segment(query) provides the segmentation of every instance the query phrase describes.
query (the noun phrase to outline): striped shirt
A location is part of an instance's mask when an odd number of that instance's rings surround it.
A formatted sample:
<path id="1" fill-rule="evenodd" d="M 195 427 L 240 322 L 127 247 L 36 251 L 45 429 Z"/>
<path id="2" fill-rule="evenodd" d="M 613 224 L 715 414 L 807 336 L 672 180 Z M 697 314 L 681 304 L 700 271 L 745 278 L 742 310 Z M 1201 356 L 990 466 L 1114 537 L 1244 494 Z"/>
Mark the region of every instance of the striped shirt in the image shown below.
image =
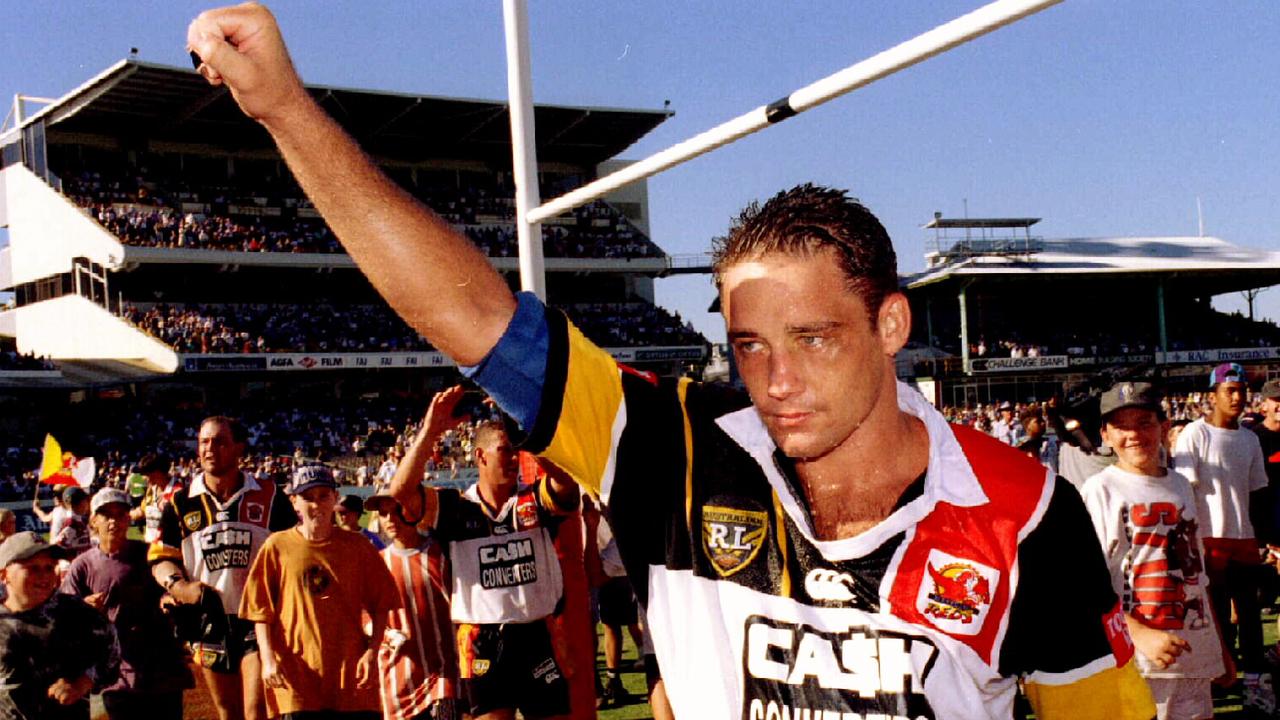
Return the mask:
<path id="1" fill-rule="evenodd" d="M 398 633 L 406 638 L 397 656 L 386 643 L 379 651 L 380 685 L 384 719 L 393 720 L 412 718 L 426 711 L 437 701 L 456 698 L 455 687 L 458 667 L 452 640 L 452 628 L 448 598 L 450 583 L 448 563 L 438 542 L 425 536 L 419 549 L 403 549 L 390 545 L 380 553 L 391 573 L 401 598 L 401 607 L 391 613 L 388 624 L 389 636 Z"/>

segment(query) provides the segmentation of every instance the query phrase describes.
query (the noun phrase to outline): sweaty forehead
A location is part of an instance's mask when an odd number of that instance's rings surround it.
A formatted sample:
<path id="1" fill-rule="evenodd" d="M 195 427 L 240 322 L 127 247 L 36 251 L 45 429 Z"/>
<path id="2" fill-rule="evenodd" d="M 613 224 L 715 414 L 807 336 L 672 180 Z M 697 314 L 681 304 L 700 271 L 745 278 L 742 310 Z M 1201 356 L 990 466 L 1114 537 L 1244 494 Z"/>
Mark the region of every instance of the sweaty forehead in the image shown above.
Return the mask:
<path id="1" fill-rule="evenodd" d="M 230 428 L 223 423 L 219 422 L 207 422 L 200 427 L 199 433 L 199 437 L 203 439 L 211 439 L 220 436 L 224 436 L 226 440 L 231 440 L 231 433 Z"/>

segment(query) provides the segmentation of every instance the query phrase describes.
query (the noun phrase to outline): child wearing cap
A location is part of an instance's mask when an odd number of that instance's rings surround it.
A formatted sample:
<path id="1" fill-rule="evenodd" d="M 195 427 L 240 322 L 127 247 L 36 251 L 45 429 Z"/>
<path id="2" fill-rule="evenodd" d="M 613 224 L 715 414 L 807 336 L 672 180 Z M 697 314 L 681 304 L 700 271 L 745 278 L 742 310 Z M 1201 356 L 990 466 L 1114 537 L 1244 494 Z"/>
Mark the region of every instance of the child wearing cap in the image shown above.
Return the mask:
<path id="1" fill-rule="evenodd" d="M 1116 463 L 1086 480 L 1081 492 L 1097 531 L 1136 649 L 1140 670 L 1151 686 L 1159 718 L 1196 719 L 1213 717 L 1210 681 L 1225 674 L 1224 655 L 1207 591 L 1201 544 L 1197 534 L 1197 506 L 1191 486 L 1183 476 L 1162 466 L 1161 452 L 1165 418 L 1158 393 L 1149 383 L 1119 383 L 1101 396 L 1102 440 L 1115 451 Z"/>
<path id="2" fill-rule="evenodd" d="M 8 594 L 0 610 L 0 717 L 51 720 L 88 720 L 90 712 L 88 698 L 90 692 L 113 684 L 119 670 L 119 650 L 114 630 L 104 617 L 79 599 L 57 592 L 56 562 L 65 552 L 58 546 L 48 544 L 32 531 L 13 535 L 0 544 L 0 581 L 8 587 Z"/>
<path id="3" fill-rule="evenodd" d="M 322 465 L 305 465 L 296 470 L 287 492 L 300 521 L 296 527 L 270 535 L 253 562 L 240 606 L 240 616 L 254 623 L 261 659 L 262 677 L 266 690 L 268 716 L 311 712 L 380 714 L 376 646 L 363 632 L 362 611 L 372 619 L 373 638 L 382 639 L 389 613 L 400 604 L 393 580 L 373 546 L 364 536 L 334 526 L 333 517 L 338 488 L 331 472 Z"/>
<path id="4" fill-rule="evenodd" d="M 75 558 L 62 581 L 61 592 L 80 598 L 105 615 L 115 628 L 121 648 L 120 678 L 101 692 L 108 717 L 112 720 L 140 717 L 181 720 L 183 712 L 183 690 L 194 686 L 194 681 L 168 615 L 159 608 L 164 590 L 153 580 L 147 558 L 148 546 L 145 542 L 129 539 L 131 499 L 122 489 L 104 488 L 94 495 L 91 502 L 90 526 L 98 543 Z"/>

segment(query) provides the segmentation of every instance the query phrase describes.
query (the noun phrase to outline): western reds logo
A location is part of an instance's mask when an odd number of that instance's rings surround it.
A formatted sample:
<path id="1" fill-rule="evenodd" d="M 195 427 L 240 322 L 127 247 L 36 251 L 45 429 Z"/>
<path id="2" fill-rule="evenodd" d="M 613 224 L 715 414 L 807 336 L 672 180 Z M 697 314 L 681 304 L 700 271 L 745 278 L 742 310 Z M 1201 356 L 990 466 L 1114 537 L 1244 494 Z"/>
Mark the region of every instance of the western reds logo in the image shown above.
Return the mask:
<path id="1" fill-rule="evenodd" d="M 981 629 L 994 594 L 993 586 L 999 581 L 999 572 L 982 564 L 955 557 L 935 549 L 930 552 L 917 600 L 917 608 L 932 624 L 949 633 L 963 635 L 977 635 Z"/>

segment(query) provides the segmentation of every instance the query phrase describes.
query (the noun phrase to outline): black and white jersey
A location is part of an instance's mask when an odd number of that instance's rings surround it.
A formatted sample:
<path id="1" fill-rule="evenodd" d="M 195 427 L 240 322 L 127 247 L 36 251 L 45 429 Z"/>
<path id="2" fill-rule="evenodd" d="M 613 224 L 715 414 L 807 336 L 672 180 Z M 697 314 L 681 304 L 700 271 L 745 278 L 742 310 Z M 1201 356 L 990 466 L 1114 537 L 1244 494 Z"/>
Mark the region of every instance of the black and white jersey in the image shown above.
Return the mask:
<path id="1" fill-rule="evenodd" d="M 242 487 L 223 504 L 206 487 L 203 474 L 196 476 L 189 487 L 175 492 L 161 514 L 159 538 L 151 544 L 148 556 L 151 563 L 167 559 L 182 564 L 189 576 L 219 591 L 227 614 L 238 614 L 241 596 L 253 560 L 269 533 L 296 526 L 297 517 L 285 495 L 278 493 L 275 483 L 268 479 L 259 480 L 249 473 L 242 473 Z"/>
<path id="2" fill-rule="evenodd" d="M 930 440 L 929 469 L 885 521 L 853 537 L 831 541 L 816 538 L 807 507 L 757 414 L 742 394 L 696 383 L 664 380 L 620 366 L 563 318 L 522 293 L 516 316 L 496 348 L 472 374 L 522 424 L 524 448 L 544 454 L 602 499 L 632 583 L 645 608 L 667 690 L 677 716 L 770 720 L 774 718 L 945 718 L 987 720 L 1011 718 L 1017 680 L 1022 679 L 1040 718 L 1147 719 L 1155 713 L 1149 693 L 1132 661 L 1133 649 L 1089 518 L 1075 489 L 1023 454 L 975 432 L 950 426 L 921 396 L 903 384 L 896 387 L 901 408 L 924 421 Z M 541 382 L 535 393 L 504 378 Z"/>

